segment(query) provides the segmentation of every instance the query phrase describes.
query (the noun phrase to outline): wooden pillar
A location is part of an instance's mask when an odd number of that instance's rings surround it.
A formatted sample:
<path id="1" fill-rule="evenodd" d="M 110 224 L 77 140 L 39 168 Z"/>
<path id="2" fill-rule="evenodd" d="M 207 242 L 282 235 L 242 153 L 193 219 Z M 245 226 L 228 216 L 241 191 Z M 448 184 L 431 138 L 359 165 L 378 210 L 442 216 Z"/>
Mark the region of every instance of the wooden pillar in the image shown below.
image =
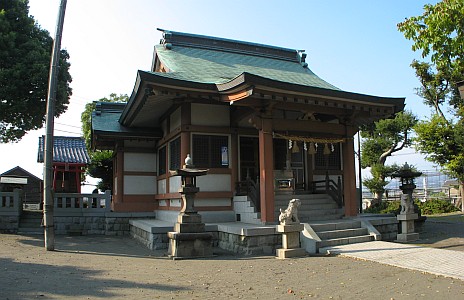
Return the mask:
<path id="1" fill-rule="evenodd" d="M 309 154 L 308 151 L 305 151 L 306 155 L 306 168 L 305 175 L 306 173 L 305 184 L 305 190 L 310 191 L 312 190 L 312 183 L 314 180 L 314 166 L 313 162 L 314 158 L 314 154 Z M 309 142 L 307 146 L 308 148 L 309 146 Z"/>
<path id="2" fill-rule="evenodd" d="M 354 143 L 352 138 L 346 141 L 343 145 L 342 149 L 343 153 L 343 187 L 345 210 L 345 216 L 357 216 L 359 209 L 359 204 L 356 195 L 356 175 L 355 168 L 354 147 Z"/>
<path id="3" fill-rule="evenodd" d="M 262 125 L 259 131 L 259 149 L 260 171 L 260 195 L 261 217 L 261 221 L 266 222 L 274 222 L 274 170 L 273 147 L 272 124 L 272 119 L 262 119 Z"/>
<path id="4" fill-rule="evenodd" d="M 81 193 L 81 169 L 80 165 L 76 165 L 75 168 L 75 179 L 76 183 L 77 193 Z"/>
<path id="5" fill-rule="evenodd" d="M 195 164 L 195 159 L 192 155 L 190 151 L 190 132 L 181 132 L 180 139 L 181 154 L 180 152 L 181 158 L 181 168 L 183 167 L 185 158 L 187 157 L 187 153 L 188 155 L 189 153 L 193 160 L 193 164 Z"/>
<path id="6" fill-rule="evenodd" d="M 182 131 L 180 137 L 181 135 L 181 142 L 180 140 L 181 148 L 181 165 L 180 167 L 182 168 L 184 161 L 187 156 L 189 153 L 193 160 L 193 164 L 195 164 L 195 159 L 190 151 L 191 147 L 191 138 L 190 131 Z M 191 103 L 184 103 L 181 107 L 181 125 L 182 130 L 184 129 L 184 125 L 190 125 L 191 123 Z"/>
<path id="7" fill-rule="evenodd" d="M 230 156 L 229 167 L 231 170 L 231 190 L 233 191 L 235 188 L 235 183 L 240 180 L 239 179 L 239 162 L 238 155 L 239 151 L 238 146 L 239 148 L 239 142 L 238 140 L 239 138 L 237 133 L 232 133 L 231 135 L 230 152 Z"/>
<path id="8" fill-rule="evenodd" d="M 117 147 L 116 154 L 114 158 L 114 178 L 116 178 L 115 182 L 112 184 L 116 185 L 113 187 L 114 191 L 114 203 L 122 203 L 124 194 L 123 196 L 124 191 L 123 188 L 124 166 L 124 153 L 120 147 Z"/>
<path id="9" fill-rule="evenodd" d="M 55 165 L 53 165 L 53 177 L 52 190 L 55 191 L 56 191 L 56 187 L 57 175 L 57 166 Z"/>

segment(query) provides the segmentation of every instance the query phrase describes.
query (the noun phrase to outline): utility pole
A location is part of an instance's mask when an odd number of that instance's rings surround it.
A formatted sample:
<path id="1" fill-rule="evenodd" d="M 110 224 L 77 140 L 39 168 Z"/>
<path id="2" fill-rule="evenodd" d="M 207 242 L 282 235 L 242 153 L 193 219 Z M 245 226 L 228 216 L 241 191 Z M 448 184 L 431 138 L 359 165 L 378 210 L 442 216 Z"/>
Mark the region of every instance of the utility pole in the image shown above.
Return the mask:
<path id="1" fill-rule="evenodd" d="M 54 199 L 52 183 L 53 165 L 53 141 L 54 123 L 55 105 L 58 69 L 61 46 L 61 39 L 67 0 L 61 0 L 58 17 L 55 36 L 54 40 L 50 67 L 46 116 L 46 130 L 44 154 L 44 208 L 43 212 L 44 216 L 44 228 L 45 248 L 49 251 L 53 251 L 55 247 L 55 240 L 53 216 Z"/>

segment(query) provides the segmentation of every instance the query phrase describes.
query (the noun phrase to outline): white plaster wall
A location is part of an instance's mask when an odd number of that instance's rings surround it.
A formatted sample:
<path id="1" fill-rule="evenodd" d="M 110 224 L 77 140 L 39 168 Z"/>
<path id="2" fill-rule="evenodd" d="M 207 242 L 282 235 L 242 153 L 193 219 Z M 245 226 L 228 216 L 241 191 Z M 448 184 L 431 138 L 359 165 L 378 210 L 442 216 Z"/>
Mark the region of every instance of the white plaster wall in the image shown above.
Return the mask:
<path id="1" fill-rule="evenodd" d="M 156 194 L 157 190 L 156 185 L 156 176 L 140 176 L 124 175 L 124 195 L 151 195 Z"/>
<path id="2" fill-rule="evenodd" d="M 171 132 L 175 129 L 181 126 L 181 110 L 182 109 L 178 108 L 170 115 L 170 130 Z"/>
<path id="3" fill-rule="evenodd" d="M 166 192 L 166 179 L 163 179 L 158 181 L 158 193 L 161 194 L 165 194 Z"/>
<path id="4" fill-rule="evenodd" d="M 156 163 L 157 157 L 156 153 L 124 153 L 124 170 L 127 171 L 151 172 L 156 172 L 157 168 Z"/>
<path id="5" fill-rule="evenodd" d="M 159 206 L 164 207 L 168 206 L 167 205 L 167 200 L 159 200 Z"/>
<path id="6" fill-rule="evenodd" d="M 169 177 L 169 193 L 175 193 L 179 192 L 179 191 L 181 187 L 181 177 L 179 176 Z"/>
<path id="7" fill-rule="evenodd" d="M 156 145 L 157 144 L 153 141 L 147 141 L 129 140 L 125 140 L 124 142 L 124 146 L 126 147 L 130 147 L 147 148 L 154 148 Z"/>
<path id="8" fill-rule="evenodd" d="M 231 206 L 231 199 L 229 198 L 209 198 L 207 199 L 195 199 L 194 202 L 194 206 L 200 207 L 219 206 Z"/>
<path id="9" fill-rule="evenodd" d="M 231 175 L 229 174 L 211 174 L 203 176 L 197 177 L 197 187 L 199 187 L 201 192 L 206 192 L 227 191 L 231 191 Z"/>
<path id="10" fill-rule="evenodd" d="M 180 199 L 171 199 L 170 202 L 170 206 L 173 207 L 181 207 L 182 205 L 182 200 Z"/>
<path id="11" fill-rule="evenodd" d="M 191 121 L 192 125 L 215 126 L 230 126 L 230 121 L 229 108 L 228 106 L 214 105 L 192 103 L 191 108 Z"/>

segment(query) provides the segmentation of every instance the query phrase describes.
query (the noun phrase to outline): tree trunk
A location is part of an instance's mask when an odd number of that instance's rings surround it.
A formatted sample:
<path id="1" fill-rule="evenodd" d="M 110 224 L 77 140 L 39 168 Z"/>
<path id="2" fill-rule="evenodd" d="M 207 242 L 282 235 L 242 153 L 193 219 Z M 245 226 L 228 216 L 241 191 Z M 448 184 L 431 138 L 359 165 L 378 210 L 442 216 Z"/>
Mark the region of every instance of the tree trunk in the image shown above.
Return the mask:
<path id="1" fill-rule="evenodd" d="M 383 191 L 377 191 L 372 193 L 374 197 L 371 203 L 372 208 L 373 206 L 377 206 L 381 204 L 383 196 Z"/>
<path id="2" fill-rule="evenodd" d="M 459 185 L 459 196 L 460 196 L 456 203 L 456 207 L 460 208 L 459 207 L 459 206 L 461 207 L 461 211 L 464 212 L 464 203 L 463 199 L 464 193 L 464 183 L 462 180 Z"/>

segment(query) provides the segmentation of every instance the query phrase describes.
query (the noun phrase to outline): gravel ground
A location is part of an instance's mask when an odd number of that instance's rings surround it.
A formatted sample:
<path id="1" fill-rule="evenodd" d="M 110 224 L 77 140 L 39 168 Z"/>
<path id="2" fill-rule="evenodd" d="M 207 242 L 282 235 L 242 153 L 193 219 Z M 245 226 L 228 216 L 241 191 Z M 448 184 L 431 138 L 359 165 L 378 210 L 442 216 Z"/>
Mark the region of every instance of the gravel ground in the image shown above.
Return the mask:
<path id="1" fill-rule="evenodd" d="M 41 237 L 0 234 L 0 299 L 100 299 L 104 298 L 119 299 L 464 299 L 464 281 L 457 280 L 345 257 L 317 256 L 280 260 L 270 256 L 250 257 L 238 256 L 218 250 L 215 257 L 208 259 L 180 260 L 173 261 L 167 258 L 164 251 L 151 252 L 128 237 L 86 236 L 56 236 L 56 251 L 46 251 Z M 447 216 L 429 218 L 421 229 L 421 243 L 429 246 L 463 251 L 463 214 Z"/>

